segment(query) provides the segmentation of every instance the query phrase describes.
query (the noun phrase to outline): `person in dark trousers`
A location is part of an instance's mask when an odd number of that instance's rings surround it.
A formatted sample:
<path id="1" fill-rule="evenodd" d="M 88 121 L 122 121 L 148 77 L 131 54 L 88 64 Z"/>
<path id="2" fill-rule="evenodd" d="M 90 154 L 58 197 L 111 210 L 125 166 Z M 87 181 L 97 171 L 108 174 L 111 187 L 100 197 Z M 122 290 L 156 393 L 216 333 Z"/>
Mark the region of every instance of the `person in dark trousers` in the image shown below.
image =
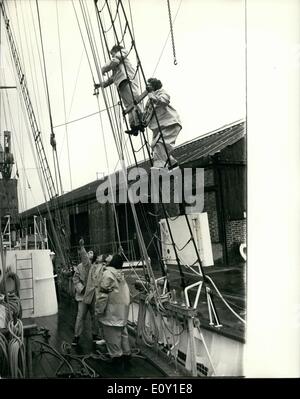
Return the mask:
<path id="1" fill-rule="evenodd" d="M 172 154 L 176 140 L 182 128 L 180 117 L 177 112 L 170 104 L 170 95 L 162 88 L 163 86 L 161 81 L 155 78 L 151 78 L 147 80 L 148 100 L 146 104 L 143 116 L 143 124 L 151 129 L 153 133 L 153 137 L 151 145 L 153 153 L 153 166 L 159 168 L 168 167 L 170 170 L 179 164 Z"/>
<path id="2" fill-rule="evenodd" d="M 130 302 L 130 295 L 129 288 L 122 272 L 123 259 L 120 254 L 115 254 L 104 272 L 99 286 L 99 290 L 97 294 L 95 308 L 103 328 L 103 333 L 106 343 L 108 352 L 114 364 L 119 365 L 121 360 L 129 360 L 131 356 L 131 350 L 128 337 L 127 326 Z"/>
<path id="3" fill-rule="evenodd" d="M 58 286 L 58 270 L 56 256 L 55 252 L 51 251 L 50 254 L 50 258 L 52 262 L 53 269 L 54 281 L 56 293 L 57 300 L 59 303 L 60 299 L 60 298 Z"/>
<path id="4" fill-rule="evenodd" d="M 97 324 L 95 318 L 94 306 L 92 304 L 88 304 L 83 301 L 84 296 L 87 285 L 88 278 L 94 253 L 91 250 L 87 253 L 84 247 L 84 241 L 82 238 L 79 242 L 80 250 L 81 262 L 78 266 L 74 268 L 73 282 L 75 290 L 75 298 L 78 304 L 78 308 L 75 326 L 75 330 L 74 337 L 72 343 L 74 346 L 78 345 L 80 337 L 83 331 L 84 323 L 87 313 L 90 313 L 91 320 L 92 326 L 92 335 L 93 341 L 97 341 L 98 337 Z"/>
<path id="5" fill-rule="evenodd" d="M 102 87 L 104 88 L 109 86 L 114 83 L 119 93 L 125 108 L 133 104 L 133 101 L 137 99 L 139 95 L 139 88 L 137 71 L 136 70 L 131 63 L 128 57 L 128 52 L 122 45 L 114 45 L 110 51 L 112 59 L 102 67 L 102 74 L 106 74 L 112 70 L 112 75 L 101 83 L 95 85 L 95 89 Z M 142 124 L 142 111 L 140 106 L 138 103 L 128 115 L 129 123 L 131 130 L 126 131 L 126 133 L 137 135 L 139 131 L 144 131 L 144 128 Z"/>

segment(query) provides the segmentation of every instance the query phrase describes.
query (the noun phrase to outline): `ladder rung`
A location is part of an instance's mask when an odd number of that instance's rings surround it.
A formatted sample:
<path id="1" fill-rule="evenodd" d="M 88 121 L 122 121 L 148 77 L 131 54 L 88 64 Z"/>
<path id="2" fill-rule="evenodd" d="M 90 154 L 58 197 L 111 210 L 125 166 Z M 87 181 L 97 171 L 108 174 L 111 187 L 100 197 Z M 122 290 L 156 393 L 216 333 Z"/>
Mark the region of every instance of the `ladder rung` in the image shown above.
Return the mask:
<path id="1" fill-rule="evenodd" d="M 32 268 L 17 268 L 17 271 L 30 270 L 32 270 Z"/>

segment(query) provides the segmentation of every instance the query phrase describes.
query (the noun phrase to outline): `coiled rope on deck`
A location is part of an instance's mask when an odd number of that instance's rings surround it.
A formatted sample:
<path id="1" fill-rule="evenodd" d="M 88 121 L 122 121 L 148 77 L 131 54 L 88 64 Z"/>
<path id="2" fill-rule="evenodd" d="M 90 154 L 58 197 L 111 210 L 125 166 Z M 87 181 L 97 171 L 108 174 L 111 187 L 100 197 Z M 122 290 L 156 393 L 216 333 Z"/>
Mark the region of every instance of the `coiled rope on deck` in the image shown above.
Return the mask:
<path id="1" fill-rule="evenodd" d="M 21 320 L 17 319 L 17 320 L 14 324 L 14 320 L 10 320 L 8 324 L 8 331 L 12 337 L 8 343 L 8 357 L 10 369 L 11 377 L 14 378 L 25 378 L 26 367 L 25 358 L 25 350 L 23 332 L 23 325 Z"/>

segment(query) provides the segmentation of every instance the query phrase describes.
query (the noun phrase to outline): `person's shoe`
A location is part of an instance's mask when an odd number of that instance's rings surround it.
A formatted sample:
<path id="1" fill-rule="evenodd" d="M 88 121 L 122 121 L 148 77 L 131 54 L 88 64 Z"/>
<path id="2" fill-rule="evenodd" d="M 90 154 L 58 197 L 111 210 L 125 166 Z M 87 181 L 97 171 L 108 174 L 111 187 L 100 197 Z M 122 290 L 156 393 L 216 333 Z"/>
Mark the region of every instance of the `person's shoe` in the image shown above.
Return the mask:
<path id="1" fill-rule="evenodd" d="M 99 339 L 93 342 L 98 346 L 101 346 L 106 344 L 106 341 L 103 339 Z"/>
<path id="2" fill-rule="evenodd" d="M 79 343 L 79 337 L 75 336 L 74 337 L 72 341 L 72 346 L 77 346 Z"/>
<path id="3" fill-rule="evenodd" d="M 125 133 L 131 135 L 137 136 L 139 131 L 140 130 L 138 130 L 136 128 L 129 130 L 125 130 Z"/>

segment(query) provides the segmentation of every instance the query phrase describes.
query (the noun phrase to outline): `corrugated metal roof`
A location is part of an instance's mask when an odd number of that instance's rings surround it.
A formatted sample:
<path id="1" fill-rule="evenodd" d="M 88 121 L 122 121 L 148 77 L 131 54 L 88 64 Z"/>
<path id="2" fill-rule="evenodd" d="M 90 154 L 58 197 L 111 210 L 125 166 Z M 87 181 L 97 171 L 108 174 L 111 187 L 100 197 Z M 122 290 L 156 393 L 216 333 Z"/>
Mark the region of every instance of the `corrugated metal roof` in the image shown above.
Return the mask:
<path id="1" fill-rule="evenodd" d="M 245 121 L 241 120 L 225 126 L 206 134 L 202 135 L 175 148 L 174 155 L 182 166 L 196 161 L 200 161 L 206 159 L 227 147 L 235 143 L 245 136 Z M 66 204 L 76 204 L 76 202 L 83 201 L 94 196 L 99 185 L 103 179 L 100 179 L 89 183 L 59 197 L 58 202 Z M 38 212 L 37 206 L 22 213 L 22 216 L 32 215 Z M 148 170 L 150 166 L 149 160 L 139 163 L 139 166 Z M 40 212 L 43 212 L 47 207 L 43 204 L 38 207 Z M 132 165 L 128 169 L 132 168 L 136 165 Z"/>

